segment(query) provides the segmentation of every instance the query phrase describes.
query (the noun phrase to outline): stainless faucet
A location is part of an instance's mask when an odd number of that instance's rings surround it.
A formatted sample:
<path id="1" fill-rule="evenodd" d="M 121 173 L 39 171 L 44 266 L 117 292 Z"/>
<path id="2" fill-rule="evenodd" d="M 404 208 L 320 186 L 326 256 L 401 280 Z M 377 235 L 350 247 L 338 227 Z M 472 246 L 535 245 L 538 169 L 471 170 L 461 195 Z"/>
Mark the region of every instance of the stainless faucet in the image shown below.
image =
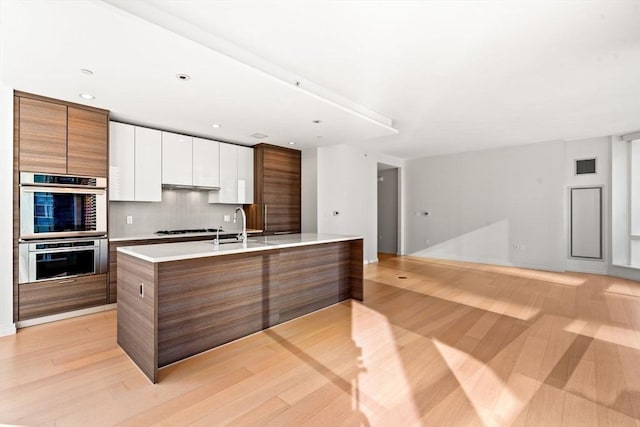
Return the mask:
<path id="1" fill-rule="evenodd" d="M 218 245 L 220 241 L 219 237 L 219 233 L 222 229 L 222 227 L 220 225 L 216 230 L 216 236 L 214 240 L 214 245 Z"/>
<path id="2" fill-rule="evenodd" d="M 235 209 L 234 213 L 233 222 L 237 224 L 237 213 L 239 210 L 242 214 L 242 229 L 241 233 L 239 233 L 237 237 L 241 242 L 246 243 L 247 239 L 246 219 L 246 215 L 242 207 L 239 207 Z"/>

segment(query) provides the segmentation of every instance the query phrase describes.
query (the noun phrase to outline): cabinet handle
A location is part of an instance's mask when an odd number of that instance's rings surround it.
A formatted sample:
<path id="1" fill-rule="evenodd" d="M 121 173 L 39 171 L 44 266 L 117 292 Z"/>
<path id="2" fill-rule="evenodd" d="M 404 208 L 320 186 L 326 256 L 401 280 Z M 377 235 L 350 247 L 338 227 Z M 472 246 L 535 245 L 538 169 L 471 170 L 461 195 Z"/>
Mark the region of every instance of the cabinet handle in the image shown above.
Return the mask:
<path id="1" fill-rule="evenodd" d="M 264 228 L 263 226 L 264 230 L 262 231 L 267 231 L 267 213 L 268 205 L 265 204 L 264 209 Z"/>
<path id="2" fill-rule="evenodd" d="M 144 298 L 144 283 L 140 283 L 139 286 L 139 294 L 141 298 Z"/>
<path id="3" fill-rule="evenodd" d="M 70 279 L 72 280 L 63 280 L 58 282 L 58 284 L 65 284 L 72 283 L 76 281 L 75 279 Z"/>

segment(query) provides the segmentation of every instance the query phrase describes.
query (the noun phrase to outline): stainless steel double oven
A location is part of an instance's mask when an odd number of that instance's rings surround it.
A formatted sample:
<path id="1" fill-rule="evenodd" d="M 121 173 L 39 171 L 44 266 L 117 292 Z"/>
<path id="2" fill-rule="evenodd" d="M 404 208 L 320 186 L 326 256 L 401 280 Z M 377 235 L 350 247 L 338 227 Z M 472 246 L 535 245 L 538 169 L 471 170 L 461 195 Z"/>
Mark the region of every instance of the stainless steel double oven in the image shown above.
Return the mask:
<path id="1" fill-rule="evenodd" d="M 19 284 L 58 279 L 88 274 L 106 273 L 108 252 L 107 233 L 107 198 L 105 178 L 52 175 L 21 172 L 20 177 L 20 232 L 19 255 Z"/>

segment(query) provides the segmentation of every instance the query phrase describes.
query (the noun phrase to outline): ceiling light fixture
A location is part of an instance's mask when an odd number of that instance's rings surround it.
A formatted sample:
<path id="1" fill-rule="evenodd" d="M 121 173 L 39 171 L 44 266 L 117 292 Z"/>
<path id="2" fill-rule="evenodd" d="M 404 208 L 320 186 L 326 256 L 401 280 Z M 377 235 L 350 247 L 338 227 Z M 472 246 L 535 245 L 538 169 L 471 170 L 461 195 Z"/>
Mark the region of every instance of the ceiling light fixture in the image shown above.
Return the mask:
<path id="1" fill-rule="evenodd" d="M 93 73 L 93 71 L 89 69 L 80 69 L 81 73 L 85 74 L 86 75 L 92 75 Z"/>
<path id="2" fill-rule="evenodd" d="M 79 96 L 84 99 L 87 100 L 92 100 L 96 97 L 88 93 L 80 93 Z"/>
<path id="3" fill-rule="evenodd" d="M 296 142 L 292 142 L 294 141 L 287 143 L 290 145 L 296 145 Z"/>
<path id="4" fill-rule="evenodd" d="M 268 137 L 268 135 L 263 134 L 259 133 L 255 133 L 249 136 L 256 138 L 257 139 L 263 139 Z"/>
<path id="5" fill-rule="evenodd" d="M 218 128 L 223 127 L 219 124 L 215 123 L 211 125 L 213 128 Z"/>
<path id="6" fill-rule="evenodd" d="M 176 75 L 176 78 L 180 80 L 185 81 L 189 80 L 192 78 L 188 75 L 183 73 L 180 73 Z"/>

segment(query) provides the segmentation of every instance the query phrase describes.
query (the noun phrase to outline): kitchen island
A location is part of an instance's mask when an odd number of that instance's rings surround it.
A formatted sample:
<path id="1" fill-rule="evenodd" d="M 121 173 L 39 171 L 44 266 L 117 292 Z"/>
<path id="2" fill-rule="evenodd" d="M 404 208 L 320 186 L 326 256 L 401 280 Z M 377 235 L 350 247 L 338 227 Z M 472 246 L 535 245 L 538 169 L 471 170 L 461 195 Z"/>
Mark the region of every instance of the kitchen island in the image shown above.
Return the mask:
<path id="1" fill-rule="evenodd" d="M 361 237 L 304 233 L 300 234 L 251 238 L 248 242 L 215 245 L 207 241 L 119 247 L 117 256 L 118 287 L 118 343 L 153 383 L 158 382 L 158 369 L 220 345 L 350 298 L 363 300 L 363 241 Z"/>

